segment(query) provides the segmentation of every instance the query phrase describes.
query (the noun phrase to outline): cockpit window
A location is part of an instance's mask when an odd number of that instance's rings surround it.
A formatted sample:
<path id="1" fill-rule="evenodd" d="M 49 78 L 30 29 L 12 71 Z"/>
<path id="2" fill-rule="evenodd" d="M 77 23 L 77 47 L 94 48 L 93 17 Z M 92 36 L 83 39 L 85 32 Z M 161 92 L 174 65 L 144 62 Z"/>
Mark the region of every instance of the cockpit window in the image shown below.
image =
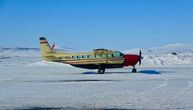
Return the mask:
<path id="1" fill-rule="evenodd" d="M 115 51 L 113 54 L 114 57 L 119 57 L 124 55 L 124 54 L 118 51 Z"/>

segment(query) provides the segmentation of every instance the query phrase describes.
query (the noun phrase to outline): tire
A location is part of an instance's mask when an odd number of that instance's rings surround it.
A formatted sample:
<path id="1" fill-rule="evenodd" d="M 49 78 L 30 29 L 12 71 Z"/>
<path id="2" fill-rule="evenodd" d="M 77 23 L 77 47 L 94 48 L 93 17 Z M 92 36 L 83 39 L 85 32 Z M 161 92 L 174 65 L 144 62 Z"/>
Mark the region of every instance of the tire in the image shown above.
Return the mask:
<path id="1" fill-rule="evenodd" d="M 105 70 L 104 68 L 99 68 L 98 70 L 98 74 L 104 74 Z"/>
<path id="2" fill-rule="evenodd" d="M 135 69 L 134 67 L 132 70 L 132 73 L 136 73 L 137 71 L 136 67 Z"/>

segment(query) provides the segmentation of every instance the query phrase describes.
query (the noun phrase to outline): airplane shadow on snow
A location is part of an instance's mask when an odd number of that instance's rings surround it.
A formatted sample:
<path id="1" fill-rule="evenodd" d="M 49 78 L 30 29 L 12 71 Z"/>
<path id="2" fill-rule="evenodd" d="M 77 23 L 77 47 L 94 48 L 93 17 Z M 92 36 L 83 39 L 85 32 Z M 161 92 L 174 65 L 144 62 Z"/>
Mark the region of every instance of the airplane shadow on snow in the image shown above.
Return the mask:
<path id="1" fill-rule="evenodd" d="M 152 70 L 142 70 L 138 71 L 138 73 L 149 74 L 161 74 L 161 72 L 160 71 Z"/>
<path id="2" fill-rule="evenodd" d="M 72 80 L 44 80 L 40 81 L 42 80 L 38 81 L 32 81 L 34 80 L 30 81 L 21 81 L 24 82 L 49 82 L 47 83 L 53 82 L 51 83 L 58 82 L 63 82 L 61 83 L 70 82 L 89 82 L 93 81 L 93 82 L 108 81 L 118 81 L 116 80 L 111 80 L 97 79 L 76 79 Z M 123 75 L 127 74 L 129 75 L 130 74 L 142 74 L 140 73 L 145 74 L 161 74 L 161 72 L 154 70 L 140 70 L 136 73 L 128 72 L 107 72 L 105 73 L 106 75 L 111 74 L 121 74 L 119 75 L 123 74 L 121 75 L 125 74 Z M 81 74 L 96 74 L 97 76 L 97 73 L 92 71 L 88 72 L 84 72 Z"/>
<path id="3" fill-rule="evenodd" d="M 155 70 L 139 70 L 137 73 L 148 74 L 161 74 L 162 72 Z M 103 74 L 135 74 L 135 73 L 129 72 L 123 72 L 117 71 L 119 72 L 106 72 Z M 98 73 L 94 72 L 90 71 L 92 72 L 84 72 L 81 74 L 96 74 Z"/>
<path id="4" fill-rule="evenodd" d="M 126 109 L 112 108 L 110 109 L 106 108 L 108 109 L 104 108 L 80 108 L 66 107 L 31 107 L 27 108 L 17 108 L 12 110 L 136 110 L 134 109 Z"/>

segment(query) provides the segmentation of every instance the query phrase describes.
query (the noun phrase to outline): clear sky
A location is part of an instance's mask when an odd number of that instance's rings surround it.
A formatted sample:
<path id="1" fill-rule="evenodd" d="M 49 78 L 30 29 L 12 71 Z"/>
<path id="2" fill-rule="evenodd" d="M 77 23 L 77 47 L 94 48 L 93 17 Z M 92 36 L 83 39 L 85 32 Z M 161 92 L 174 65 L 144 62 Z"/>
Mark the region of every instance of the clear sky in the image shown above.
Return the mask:
<path id="1" fill-rule="evenodd" d="M 55 42 L 56 45 L 74 48 L 81 50 L 91 50 L 95 48 L 104 48 L 120 50 L 135 48 L 151 48 L 173 43 L 189 43 L 193 44 L 193 0 L 0 0 L 0 47 L 39 47 L 39 42 L 38 40 L 39 36 L 45 36 L 50 43 Z"/>

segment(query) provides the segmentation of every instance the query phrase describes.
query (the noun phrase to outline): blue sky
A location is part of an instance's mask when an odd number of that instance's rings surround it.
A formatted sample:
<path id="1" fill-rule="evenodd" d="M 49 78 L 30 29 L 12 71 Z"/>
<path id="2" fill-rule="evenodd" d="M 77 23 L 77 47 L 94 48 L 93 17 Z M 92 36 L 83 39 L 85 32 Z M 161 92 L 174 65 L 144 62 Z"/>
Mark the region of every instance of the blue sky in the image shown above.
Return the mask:
<path id="1" fill-rule="evenodd" d="M 50 43 L 55 42 L 56 45 L 74 48 L 81 50 L 91 50 L 95 48 L 104 48 L 120 50 L 135 48 L 151 48 L 173 43 L 186 43 L 193 44 L 193 0 L 0 0 L 0 47 L 39 47 L 39 42 L 38 40 L 39 36 L 45 36 Z"/>

